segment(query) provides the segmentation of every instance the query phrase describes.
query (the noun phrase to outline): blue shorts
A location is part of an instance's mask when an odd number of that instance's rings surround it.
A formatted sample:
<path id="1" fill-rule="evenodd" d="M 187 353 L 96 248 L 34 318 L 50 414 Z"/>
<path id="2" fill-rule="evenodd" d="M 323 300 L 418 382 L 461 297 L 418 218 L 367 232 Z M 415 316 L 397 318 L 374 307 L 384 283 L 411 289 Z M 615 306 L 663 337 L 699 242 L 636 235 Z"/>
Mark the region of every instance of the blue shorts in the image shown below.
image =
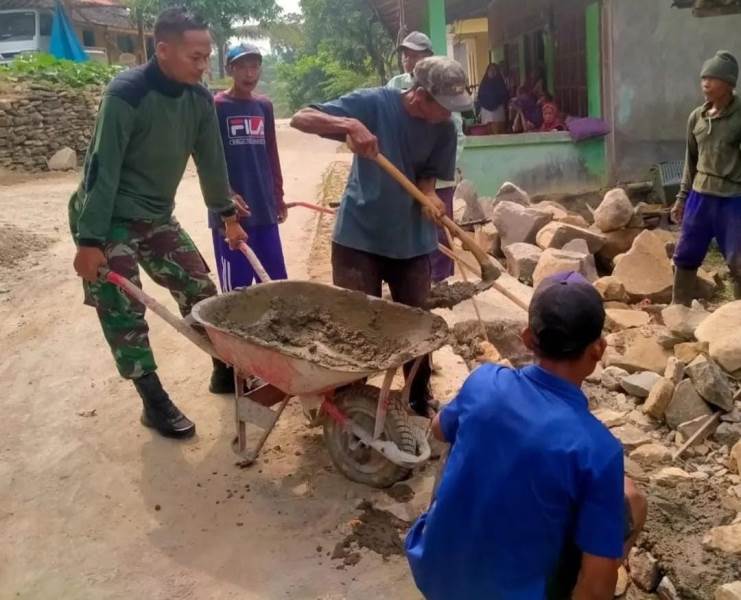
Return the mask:
<path id="1" fill-rule="evenodd" d="M 226 292 L 245 287 L 249 287 L 254 282 L 259 282 L 254 271 L 245 256 L 239 251 L 230 250 L 222 232 L 217 229 L 212 229 L 217 271 L 222 292 Z M 247 228 L 248 244 L 255 253 L 270 277 L 275 280 L 287 279 L 286 269 L 279 232 L 278 225 L 266 225 Z"/>
<path id="2" fill-rule="evenodd" d="M 741 275 L 741 197 L 719 197 L 692 191 L 686 201 L 680 238 L 675 251 L 674 262 L 681 269 L 694 270 L 702 265 L 712 240 L 716 240 L 732 274 L 736 276 Z"/>

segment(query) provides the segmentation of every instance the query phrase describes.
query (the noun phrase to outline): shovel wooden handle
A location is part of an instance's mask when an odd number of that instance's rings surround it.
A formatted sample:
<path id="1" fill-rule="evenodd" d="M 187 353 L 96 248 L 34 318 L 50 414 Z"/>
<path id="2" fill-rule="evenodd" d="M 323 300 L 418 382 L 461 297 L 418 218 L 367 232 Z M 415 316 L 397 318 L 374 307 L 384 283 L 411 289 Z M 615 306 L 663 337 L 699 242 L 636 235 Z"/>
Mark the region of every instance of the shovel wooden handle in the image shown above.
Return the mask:
<path id="1" fill-rule="evenodd" d="M 479 246 L 471 236 L 446 215 L 440 219 L 442 225 L 463 242 L 465 248 L 472 253 L 481 267 L 483 281 L 493 281 L 499 277 L 500 271 L 492 262 L 485 251 Z M 435 207 L 430 198 L 425 194 L 380 152 L 375 158 L 375 162 L 406 190 L 409 194 L 423 206 L 434 212 Z"/>

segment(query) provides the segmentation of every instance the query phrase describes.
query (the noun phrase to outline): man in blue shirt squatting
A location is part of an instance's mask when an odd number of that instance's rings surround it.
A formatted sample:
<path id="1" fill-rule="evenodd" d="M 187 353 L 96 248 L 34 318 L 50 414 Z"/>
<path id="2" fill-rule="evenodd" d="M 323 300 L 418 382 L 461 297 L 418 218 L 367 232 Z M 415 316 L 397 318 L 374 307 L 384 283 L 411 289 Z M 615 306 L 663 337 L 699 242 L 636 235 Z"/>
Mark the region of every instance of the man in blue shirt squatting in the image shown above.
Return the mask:
<path id="1" fill-rule="evenodd" d="M 287 212 L 283 199 L 283 183 L 278 151 L 273 106 L 269 99 L 253 93 L 261 77 L 262 55 L 258 47 L 251 44 L 242 44 L 231 49 L 227 54 L 227 70 L 234 83 L 228 91 L 219 93 L 214 98 L 227 164 L 230 185 L 235 193 L 249 202 L 251 214 L 240 220 L 249 237 L 249 244 L 272 279 L 286 279 L 287 275 L 278 226 L 285 221 Z M 221 288 L 224 292 L 249 286 L 258 279 L 243 253 L 231 249 L 224 236 L 222 223 L 217 213 L 209 211 L 209 226 L 212 230 L 217 269 Z"/>
<path id="2" fill-rule="evenodd" d="M 456 132 L 450 113 L 468 109 L 472 102 L 466 90 L 466 73 L 457 62 L 444 57 L 429 57 L 416 64 L 413 75 L 414 83 L 407 91 L 385 88 L 359 90 L 333 101 L 303 109 L 293 116 L 291 125 L 302 131 L 344 141 L 356 155 L 338 215 L 333 237 L 332 254 L 333 281 L 335 285 L 381 297 L 383 282 L 387 283 L 394 301 L 416 307 L 423 306 L 431 287 L 430 255 L 437 249 L 436 221 L 444 214 L 445 206 L 435 192 L 436 181 L 454 179 L 456 148 Z M 432 200 L 436 210 L 424 213 L 419 204 L 372 160 L 380 151 Z M 428 411 L 430 370 L 429 361 L 425 361 L 412 383 L 411 404 L 414 411 L 426 416 Z M 411 366 L 405 365 L 407 375 Z"/>
<path id="3" fill-rule="evenodd" d="M 452 445 L 436 496 L 429 509 L 413 526 L 406 539 L 407 556 L 417 585 L 428 600 L 461 600 L 612 599 L 619 566 L 646 521 L 646 499 L 624 475 L 622 446 L 588 410 L 588 400 L 579 387 L 603 355 L 606 344 L 602 337 L 605 315 L 600 295 L 577 273 L 563 273 L 543 281 L 534 294 L 523 339 L 536 356 L 536 364 L 517 370 L 491 365 L 482 366 L 468 378 L 457 397 L 432 422 L 434 435 Z"/>

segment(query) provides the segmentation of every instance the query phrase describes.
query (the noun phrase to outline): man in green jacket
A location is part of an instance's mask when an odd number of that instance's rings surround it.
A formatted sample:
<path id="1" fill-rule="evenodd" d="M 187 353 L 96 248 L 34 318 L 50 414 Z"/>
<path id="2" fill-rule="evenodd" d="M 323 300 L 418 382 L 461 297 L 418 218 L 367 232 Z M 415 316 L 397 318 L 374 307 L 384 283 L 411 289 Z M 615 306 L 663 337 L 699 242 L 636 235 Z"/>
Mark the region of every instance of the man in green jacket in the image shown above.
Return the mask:
<path id="1" fill-rule="evenodd" d="M 95 307 L 121 377 L 132 380 L 143 402 L 142 423 L 169 437 L 185 438 L 195 434 L 195 425 L 174 405 L 160 383 L 148 337 L 148 326 L 144 318 L 145 307 L 108 283 L 100 281 L 100 270 L 106 266 L 140 286 L 139 264 L 155 282 L 169 289 L 185 317 L 197 302 L 217 294 L 206 265 L 194 243 L 173 216 L 175 194 L 191 155 L 195 160 L 206 205 L 224 220 L 227 239 L 233 248 L 247 238 L 237 219 L 237 208 L 230 192 L 222 143 L 211 96 L 200 84 L 211 54 L 211 38 L 206 23 L 182 9 L 168 9 L 160 15 L 155 26 L 156 58 L 115 78 L 105 92 L 85 162 L 83 182 L 69 203 L 70 228 L 78 248 L 73 267 L 84 281 L 85 303 Z M 215 360 L 210 390 L 219 394 L 234 388 L 231 369 Z"/>
<path id="2" fill-rule="evenodd" d="M 707 102 L 690 113 L 688 124 L 688 140 L 683 180 L 672 214 L 674 220 L 682 225 L 681 235 L 675 252 L 674 261 L 676 266 L 673 303 L 689 305 L 695 294 L 697 271 L 705 258 L 711 241 L 715 238 L 729 267 L 736 299 L 741 299 L 741 102 L 735 93 L 739 72 L 737 59 L 727 51 L 721 51 L 704 63 L 701 74 L 702 90 Z"/>

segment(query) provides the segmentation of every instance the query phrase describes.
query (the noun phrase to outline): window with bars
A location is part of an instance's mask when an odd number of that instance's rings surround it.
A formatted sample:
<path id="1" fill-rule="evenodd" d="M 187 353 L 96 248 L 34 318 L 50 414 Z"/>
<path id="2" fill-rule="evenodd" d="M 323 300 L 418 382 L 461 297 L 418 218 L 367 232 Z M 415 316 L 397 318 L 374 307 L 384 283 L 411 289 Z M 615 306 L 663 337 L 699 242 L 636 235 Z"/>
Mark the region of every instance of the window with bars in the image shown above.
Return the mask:
<path id="1" fill-rule="evenodd" d="M 564 19 L 558 23 L 555 34 L 555 76 L 554 97 L 560 108 L 565 114 L 582 117 L 588 116 L 587 70 L 586 51 L 586 33 L 583 14 L 576 14 Z"/>

